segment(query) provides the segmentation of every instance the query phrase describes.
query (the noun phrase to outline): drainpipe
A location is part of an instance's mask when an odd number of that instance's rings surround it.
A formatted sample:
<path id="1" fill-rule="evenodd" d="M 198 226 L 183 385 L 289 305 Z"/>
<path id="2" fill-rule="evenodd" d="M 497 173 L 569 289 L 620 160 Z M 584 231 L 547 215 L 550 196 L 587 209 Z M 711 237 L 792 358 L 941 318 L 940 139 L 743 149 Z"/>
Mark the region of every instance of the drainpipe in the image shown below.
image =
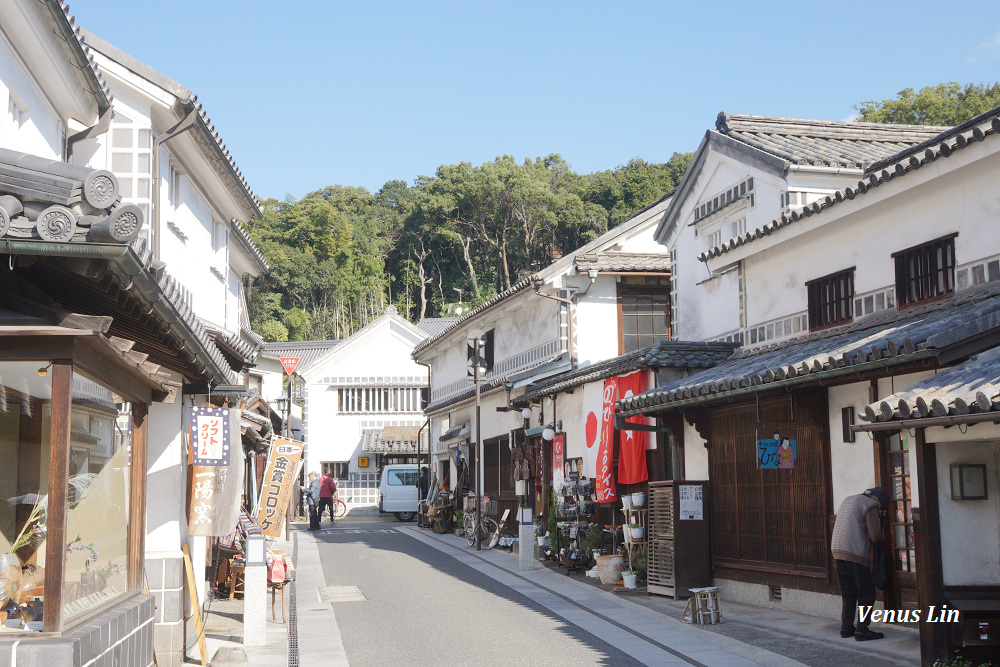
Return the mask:
<path id="1" fill-rule="evenodd" d="M 108 130 L 113 116 L 113 109 L 110 107 L 100 115 L 96 124 L 67 138 L 66 143 L 66 161 L 69 162 L 73 154 L 74 144 L 82 140 L 89 139 L 105 134 Z"/>
<path id="2" fill-rule="evenodd" d="M 161 215 L 160 198 L 160 160 L 159 149 L 162 144 L 193 128 L 198 116 L 197 108 L 192 107 L 184 118 L 171 128 L 154 139 L 152 151 L 153 159 L 153 225 L 153 257 L 160 260 Z"/>
<path id="3" fill-rule="evenodd" d="M 570 356 L 571 366 L 571 370 L 575 370 L 576 366 L 574 343 L 573 314 L 573 309 L 574 301 L 570 299 L 566 299 L 555 295 L 546 294 L 539 291 L 543 284 L 540 280 L 535 282 L 533 286 L 536 294 L 541 297 L 552 299 L 567 305 L 568 335 L 568 349 Z"/>

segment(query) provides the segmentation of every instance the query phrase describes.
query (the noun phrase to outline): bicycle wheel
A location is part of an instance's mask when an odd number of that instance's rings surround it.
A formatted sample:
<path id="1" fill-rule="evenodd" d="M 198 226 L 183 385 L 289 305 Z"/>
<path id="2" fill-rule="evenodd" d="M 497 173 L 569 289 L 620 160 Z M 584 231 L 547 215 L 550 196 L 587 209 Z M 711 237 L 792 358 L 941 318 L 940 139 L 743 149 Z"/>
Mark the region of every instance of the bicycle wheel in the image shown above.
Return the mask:
<path id="1" fill-rule="evenodd" d="M 463 518 L 463 525 L 467 542 L 471 546 L 475 544 L 476 536 L 476 525 L 475 516 L 468 513 L 466 513 Z"/>
<path id="2" fill-rule="evenodd" d="M 347 514 L 347 510 L 346 505 L 343 501 L 339 499 L 335 499 L 333 506 L 334 518 L 339 519 L 343 518 Z"/>
<path id="3" fill-rule="evenodd" d="M 498 523 L 493 519 L 489 517 L 483 517 L 481 529 L 483 533 L 482 548 L 491 549 L 497 545 L 500 537 L 500 529 Z"/>

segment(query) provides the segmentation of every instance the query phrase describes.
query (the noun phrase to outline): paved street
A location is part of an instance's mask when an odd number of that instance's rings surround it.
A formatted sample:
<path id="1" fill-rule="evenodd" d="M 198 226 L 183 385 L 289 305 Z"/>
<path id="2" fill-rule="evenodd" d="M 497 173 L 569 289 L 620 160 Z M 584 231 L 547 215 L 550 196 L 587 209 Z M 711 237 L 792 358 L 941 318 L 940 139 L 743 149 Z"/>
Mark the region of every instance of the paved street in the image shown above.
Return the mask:
<path id="1" fill-rule="evenodd" d="M 411 537 L 407 529 L 413 524 L 402 524 L 392 521 L 343 522 L 317 536 L 328 592 L 335 596 L 333 605 L 348 660 L 354 665 L 421 664 L 582 664 L 637 665 L 638 661 L 550 611 L 545 607 L 450 555 Z M 348 590 L 329 591 L 340 586 Z"/>
<path id="2" fill-rule="evenodd" d="M 353 665 L 416 664 L 572 664 L 777 665 L 910 665 L 917 659 L 915 636 L 894 628 L 884 642 L 865 645 L 836 638 L 836 621 L 730 604 L 726 604 L 727 622 L 711 628 L 678 623 L 683 604 L 655 596 L 616 597 L 606 588 L 545 568 L 518 573 L 515 556 L 501 550 L 474 552 L 453 535 L 438 535 L 389 518 L 366 517 L 342 521 L 317 533 L 299 532 L 299 557 L 317 561 L 315 585 L 300 578 L 298 652 L 303 666 L 325 654 Z"/>

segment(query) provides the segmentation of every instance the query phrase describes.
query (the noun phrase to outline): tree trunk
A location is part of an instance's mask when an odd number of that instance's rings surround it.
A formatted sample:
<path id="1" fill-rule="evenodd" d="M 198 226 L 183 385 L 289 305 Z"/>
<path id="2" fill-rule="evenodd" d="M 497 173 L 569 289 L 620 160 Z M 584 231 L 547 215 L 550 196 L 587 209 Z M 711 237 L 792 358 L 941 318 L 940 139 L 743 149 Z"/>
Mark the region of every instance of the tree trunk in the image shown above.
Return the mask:
<path id="1" fill-rule="evenodd" d="M 476 303 L 480 301 L 481 297 L 478 279 L 472 261 L 470 252 L 471 238 L 460 234 L 460 239 L 463 251 L 463 255 L 468 267 L 470 279 Z"/>
<path id="2" fill-rule="evenodd" d="M 511 288 L 511 283 L 508 263 L 506 239 L 500 244 L 500 249 L 502 272 L 504 284 L 504 290 L 507 290 Z"/>

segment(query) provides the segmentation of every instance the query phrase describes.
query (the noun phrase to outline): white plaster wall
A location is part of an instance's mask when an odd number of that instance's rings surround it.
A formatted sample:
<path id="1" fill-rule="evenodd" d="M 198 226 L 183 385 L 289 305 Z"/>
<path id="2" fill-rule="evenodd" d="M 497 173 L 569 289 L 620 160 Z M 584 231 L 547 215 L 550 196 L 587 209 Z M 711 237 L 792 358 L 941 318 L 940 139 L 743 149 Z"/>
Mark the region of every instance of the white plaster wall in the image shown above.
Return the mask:
<path id="1" fill-rule="evenodd" d="M 337 401 L 338 387 L 321 383 L 324 377 L 373 378 L 368 386 L 377 386 L 375 378 L 382 376 L 420 378 L 414 387 L 427 383 L 427 368 L 412 361 L 411 354 L 417 339 L 412 333 L 401 333 L 390 320 L 385 320 L 381 325 L 366 332 L 360 332 L 337 347 L 328 361 L 312 367 L 306 371 L 309 422 L 308 429 L 307 465 L 309 470 L 318 470 L 321 461 L 350 461 L 350 472 L 375 472 L 374 463 L 366 469 L 357 468 L 357 457 L 361 453 L 361 421 L 407 422 L 422 423 L 425 419 L 421 412 L 397 413 L 338 413 Z"/>
<path id="2" fill-rule="evenodd" d="M 186 453 L 181 434 L 183 421 L 183 405 L 178 401 L 173 404 L 153 403 L 149 405 L 148 422 L 148 440 L 146 526 L 146 536 L 145 547 L 148 552 L 170 552 L 179 550 L 187 531 L 185 508 L 186 488 Z"/>
<path id="3" fill-rule="evenodd" d="M 997 528 L 1000 523 L 1000 444 L 996 441 L 937 442 L 937 465 L 941 535 L 942 566 L 945 585 L 1000 585 L 1000 532 Z M 988 499 L 979 501 L 955 501 L 951 499 L 950 467 L 951 463 L 986 463 L 987 469 Z M 962 437 L 957 432 L 950 437 Z"/>
<path id="4" fill-rule="evenodd" d="M 0 143 L 1 147 L 58 160 L 62 158 L 62 139 L 63 121 L 49 103 L 33 77 L 13 50 L 5 35 L 0 34 L 0 87 Z M 9 112 L 11 90 L 27 108 L 27 117 L 22 124 L 15 124 Z"/>
<path id="5" fill-rule="evenodd" d="M 1000 170 L 1000 153 L 988 154 L 989 149 L 997 150 L 995 141 L 977 144 L 937 163 L 934 169 L 919 171 L 880 187 L 852 202 L 846 202 L 820 214 L 797 222 L 765 239 L 748 245 L 744 262 L 749 289 L 746 300 L 749 325 L 806 310 L 808 303 L 805 282 L 855 266 L 855 293 L 862 293 L 894 285 L 896 268 L 891 253 L 956 232 L 955 249 L 957 265 L 1000 254 L 1000 236 L 993 231 L 1000 214 L 1000 197 L 994 185 Z M 899 234 L 901 219 L 906 221 L 906 235 Z M 948 171 L 938 176 L 939 169 Z"/>
<path id="6" fill-rule="evenodd" d="M 685 479 L 692 480 L 709 480 L 708 450 L 705 446 L 705 441 L 700 435 L 694 426 L 685 420 L 683 434 L 685 473 Z"/>
<path id="7" fill-rule="evenodd" d="M 576 355 L 580 365 L 587 365 L 618 355 L 618 332 L 617 285 L 616 276 L 600 275 L 585 296 L 580 297 L 576 309 Z"/>
<path id="8" fill-rule="evenodd" d="M 828 400 L 831 455 L 831 472 L 834 512 L 838 508 L 843 500 L 848 496 L 857 494 L 875 485 L 875 461 L 874 457 L 875 445 L 869 434 L 862 432 L 857 433 L 855 442 L 844 442 L 843 435 L 841 408 L 851 406 L 855 407 L 855 423 L 863 423 L 857 417 L 868 403 L 868 382 L 831 387 L 828 391 Z"/>

